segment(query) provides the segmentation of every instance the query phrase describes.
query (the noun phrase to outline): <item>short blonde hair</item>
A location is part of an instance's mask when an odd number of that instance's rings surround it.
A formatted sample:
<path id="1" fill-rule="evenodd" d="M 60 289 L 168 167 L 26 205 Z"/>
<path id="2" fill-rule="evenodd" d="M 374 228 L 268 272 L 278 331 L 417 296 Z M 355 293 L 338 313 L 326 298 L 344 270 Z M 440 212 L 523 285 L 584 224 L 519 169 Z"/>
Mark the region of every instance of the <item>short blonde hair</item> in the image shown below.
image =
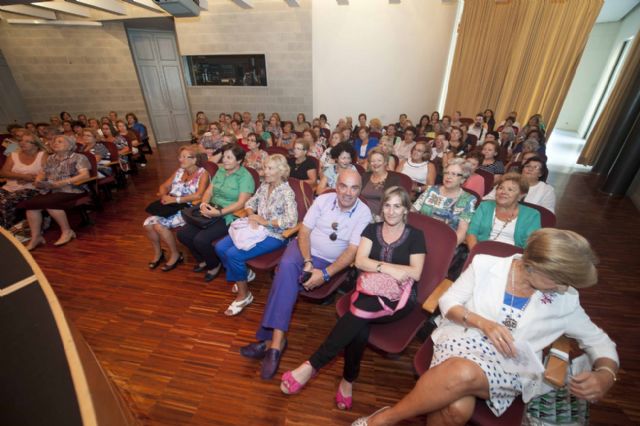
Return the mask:
<path id="1" fill-rule="evenodd" d="M 372 149 L 371 149 L 367 155 L 367 156 L 368 161 L 370 164 L 372 156 L 377 154 L 382 156 L 383 158 L 384 164 L 387 164 L 389 158 L 388 154 L 384 153 L 380 147 L 376 147 Z"/>
<path id="2" fill-rule="evenodd" d="M 499 184 L 498 183 L 498 187 L 507 181 L 511 181 L 515 182 L 519 186 L 520 194 L 527 194 L 529 189 L 529 184 L 525 177 L 518 173 L 514 172 L 510 172 L 503 175 Z"/>
<path id="3" fill-rule="evenodd" d="M 382 124 L 380 119 L 376 118 L 374 118 L 370 120 L 370 125 L 371 127 L 382 128 Z"/>
<path id="4" fill-rule="evenodd" d="M 553 228 L 543 228 L 534 232 L 529 236 L 522 260 L 525 267 L 530 268 L 545 275 L 557 284 L 577 288 L 586 288 L 596 284 L 598 279 L 596 267 L 598 260 L 589 243 L 584 237 L 572 231 Z"/>
<path id="5" fill-rule="evenodd" d="M 271 154 L 267 159 L 266 163 L 272 163 L 275 167 L 277 171 L 281 174 L 282 181 L 286 181 L 290 174 L 290 166 L 289 166 L 286 158 L 281 154 Z"/>

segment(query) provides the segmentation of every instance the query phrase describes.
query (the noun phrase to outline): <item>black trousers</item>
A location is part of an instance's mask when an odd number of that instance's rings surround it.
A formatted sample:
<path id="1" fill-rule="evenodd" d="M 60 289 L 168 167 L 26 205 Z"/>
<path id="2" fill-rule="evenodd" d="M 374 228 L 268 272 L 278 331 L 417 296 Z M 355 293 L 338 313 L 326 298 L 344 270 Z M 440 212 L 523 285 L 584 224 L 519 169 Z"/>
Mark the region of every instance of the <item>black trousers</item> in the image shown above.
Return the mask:
<path id="1" fill-rule="evenodd" d="M 221 263 L 215 252 L 213 241 L 225 237 L 228 233 L 228 227 L 223 219 L 217 221 L 209 227 L 205 229 L 201 229 L 193 225 L 187 224 L 177 231 L 177 236 L 178 240 L 189 249 L 191 253 L 199 263 L 205 261 L 208 269 L 214 269 Z"/>
<path id="2" fill-rule="evenodd" d="M 365 319 L 357 317 L 349 311 L 339 319 L 333 329 L 317 351 L 311 356 L 309 360 L 312 367 L 317 370 L 323 367 L 332 360 L 344 349 L 344 363 L 343 378 L 349 382 L 355 381 L 359 374 L 361 361 L 368 339 L 370 331 L 370 324 L 376 324 L 389 323 L 401 319 L 410 313 L 414 307 L 416 302 L 415 285 L 413 292 L 406 305 L 392 315 L 373 319 Z M 377 297 L 360 294 L 354 305 L 360 309 L 372 312 L 379 311 L 381 307 Z M 396 303 L 389 303 L 390 308 Z"/>

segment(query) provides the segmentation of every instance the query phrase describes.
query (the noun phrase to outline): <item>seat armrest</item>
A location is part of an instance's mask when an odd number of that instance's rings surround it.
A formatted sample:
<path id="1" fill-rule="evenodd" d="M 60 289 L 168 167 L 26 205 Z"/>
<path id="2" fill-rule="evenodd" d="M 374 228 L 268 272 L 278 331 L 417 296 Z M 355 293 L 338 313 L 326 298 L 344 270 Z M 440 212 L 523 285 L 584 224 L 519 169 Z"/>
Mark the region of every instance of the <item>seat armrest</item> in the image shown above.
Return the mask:
<path id="1" fill-rule="evenodd" d="M 291 228 L 284 230 L 282 234 L 287 239 L 294 235 L 299 231 L 301 225 L 299 222 L 298 224 Z"/>
<path id="2" fill-rule="evenodd" d="M 74 183 L 75 186 L 78 186 L 89 182 L 94 181 L 98 179 L 97 176 L 92 176 L 94 177 L 91 177 L 84 179 L 81 181 Z"/>
<path id="3" fill-rule="evenodd" d="M 437 310 L 440 297 L 450 288 L 453 283 L 454 282 L 448 279 L 444 279 L 433 291 L 422 305 L 423 309 L 433 314 Z"/>
<path id="4" fill-rule="evenodd" d="M 561 336 L 552 344 L 544 374 L 545 381 L 557 388 L 564 387 L 566 383 L 567 371 L 569 367 L 570 363 L 569 355 L 571 347 L 571 341 L 565 336 Z"/>
<path id="5" fill-rule="evenodd" d="M 240 218 L 248 217 L 246 209 L 241 209 L 233 212 L 233 215 Z"/>

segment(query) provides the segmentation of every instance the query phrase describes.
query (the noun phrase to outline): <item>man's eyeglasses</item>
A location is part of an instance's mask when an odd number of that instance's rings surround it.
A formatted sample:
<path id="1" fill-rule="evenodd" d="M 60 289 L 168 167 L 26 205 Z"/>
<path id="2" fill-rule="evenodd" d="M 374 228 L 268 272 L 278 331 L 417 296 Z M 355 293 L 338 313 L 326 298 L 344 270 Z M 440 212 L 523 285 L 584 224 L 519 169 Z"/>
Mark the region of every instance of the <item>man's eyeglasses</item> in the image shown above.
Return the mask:
<path id="1" fill-rule="evenodd" d="M 331 241 L 336 241 L 338 236 L 337 237 L 338 224 L 337 222 L 333 222 L 331 225 L 331 227 L 334 232 L 331 233 L 329 237 Z"/>

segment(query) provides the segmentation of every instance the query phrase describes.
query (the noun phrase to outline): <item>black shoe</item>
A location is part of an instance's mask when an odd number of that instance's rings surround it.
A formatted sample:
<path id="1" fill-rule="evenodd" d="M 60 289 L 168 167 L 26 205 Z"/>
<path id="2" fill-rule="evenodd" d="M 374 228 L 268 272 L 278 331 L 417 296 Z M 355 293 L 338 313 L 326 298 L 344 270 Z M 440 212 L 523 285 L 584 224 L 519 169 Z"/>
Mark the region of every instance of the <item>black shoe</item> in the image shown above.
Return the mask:
<path id="1" fill-rule="evenodd" d="M 200 272 L 204 272 L 202 271 L 206 270 L 206 264 L 200 265 L 201 264 L 196 264 L 193 269 L 193 272 L 199 273 Z"/>
<path id="2" fill-rule="evenodd" d="M 257 359 L 263 359 L 266 353 L 267 349 L 267 345 L 265 341 L 260 341 L 258 342 L 254 342 L 240 348 L 240 354 L 246 358 Z"/>
<path id="3" fill-rule="evenodd" d="M 182 263 L 184 262 L 184 258 L 182 253 L 180 253 L 179 258 L 172 264 L 166 264 L 160 269 L 164 272 L 168 272 L 176 268 L 178 264 Z"/>
<path id="4" fill-rule="evenodd" d="M 151 262 L 150 261 L 148 265 L 150 270 L 151 268 L 152 270 L 158 267 L 165 259 L 165 254 L 164 250 L 161 250 L 161 256 L 156 260 Z"/>
<path id="5" fill-rule="evenodd" d="M 208 272 L 206 273 L 204 278 L 205 282 L 209 282 L 215 279 L 221 269 L 222 264 L 220 264 L 212 270 L 214 272 Z"/>

